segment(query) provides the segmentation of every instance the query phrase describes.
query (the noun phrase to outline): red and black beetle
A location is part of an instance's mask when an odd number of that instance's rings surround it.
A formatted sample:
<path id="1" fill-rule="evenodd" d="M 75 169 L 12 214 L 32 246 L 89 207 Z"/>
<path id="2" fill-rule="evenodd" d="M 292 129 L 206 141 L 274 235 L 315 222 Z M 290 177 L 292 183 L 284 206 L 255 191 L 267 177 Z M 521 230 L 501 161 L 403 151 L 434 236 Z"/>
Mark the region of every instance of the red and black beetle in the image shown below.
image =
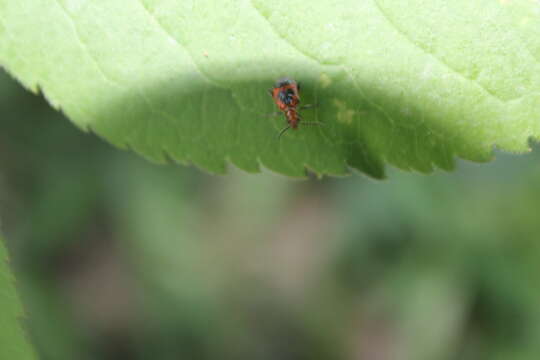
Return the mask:
<path id="1" fill-rule="evenodd" d="M 280 112 L 283 112 L 287 120 L 288 125 L 280 131 L 278 138 L 280 138 L 287 130 L 291 129 L 295 130 L 297 129 L 301 119 L 300 115 L 298 111 L 300 100 L 299 92 L 300 90 L 300 85 L 296 81 L 289 78 L 279 78 L 276 82 L 273 88 L 268 90 Z M 311 125 L 322 125 L 318 122 L 305 122 L 302 124 Z M 313 105 L 305 105 L 301 107 L 303 108 L 311 107 Z"/>

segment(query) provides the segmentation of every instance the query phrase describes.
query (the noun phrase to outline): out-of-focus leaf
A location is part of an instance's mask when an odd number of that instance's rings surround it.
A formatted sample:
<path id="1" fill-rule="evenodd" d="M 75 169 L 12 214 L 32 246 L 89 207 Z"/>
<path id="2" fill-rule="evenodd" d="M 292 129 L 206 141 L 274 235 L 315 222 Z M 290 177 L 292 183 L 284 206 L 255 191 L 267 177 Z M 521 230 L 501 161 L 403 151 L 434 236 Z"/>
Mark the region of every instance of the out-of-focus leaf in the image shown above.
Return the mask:
<path id="1" fill-rule="evenodd" d="M 24 333 L 21 324 L 21 318 L 23 315 L 23 310 L 14 285 L 14 279 L 9 268 L 7 260 L 8 260 L 7 251 L 3 243 L 3 239 L 0 235 L 0 359 L 8 359 L 27 360 L 36 359 L 35 354 Z"/>

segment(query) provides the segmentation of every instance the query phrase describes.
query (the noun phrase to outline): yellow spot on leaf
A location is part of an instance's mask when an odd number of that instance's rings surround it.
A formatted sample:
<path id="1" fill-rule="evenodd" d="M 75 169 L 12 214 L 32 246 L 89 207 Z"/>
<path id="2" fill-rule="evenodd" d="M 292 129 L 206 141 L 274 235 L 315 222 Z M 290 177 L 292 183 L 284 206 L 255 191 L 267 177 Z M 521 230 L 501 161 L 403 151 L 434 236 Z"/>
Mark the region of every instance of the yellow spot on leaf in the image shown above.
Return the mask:
<path id="1" fill-rule="evenodd" d="M 356 113 L 354 110 L 347 108 L 347 107 L 346 103 L 338 99 L 333 99 L 333 104 L 336 106 L 337 110 L 337 118 L 338 122 L 344 123 L 349 125 L 352 124 L 354 117 Z"/>
<path id="2" fill-rule="evenodd" d="M 323 74 L 320 75 L 319 79 L 319 83 L 320 83 L 322 88 L 326 88 L 331 85 L 332 81 L 331 79 L 328 75 L 323 73 Z"/>

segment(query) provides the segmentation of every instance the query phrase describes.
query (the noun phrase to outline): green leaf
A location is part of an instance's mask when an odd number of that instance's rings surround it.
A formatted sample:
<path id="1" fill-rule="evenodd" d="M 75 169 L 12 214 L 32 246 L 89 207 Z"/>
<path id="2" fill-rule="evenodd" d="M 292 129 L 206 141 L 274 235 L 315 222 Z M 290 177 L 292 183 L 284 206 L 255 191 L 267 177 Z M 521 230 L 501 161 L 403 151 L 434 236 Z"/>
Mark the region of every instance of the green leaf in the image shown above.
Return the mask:
<path id="1" fill-rule="evenodd" d="M 14 285 L 14 280 L 7 263 L 8 258 L 6 249 L 4 246 L 2 238 L 0 234 L 0 359 L 12 359 L 23 360 L 36 359 L 35 354 L 33 349 L 28 342 L 22 328 L 20 321 L 23 315 L 23 310 Z"/>
<path id="2" fill-rule="evenodd" d="M 528 139 L 540 137 L 540 2 L 529 0 L 414 0 L 403 2 L 388 0 L 295 1 L 277 0 L 141 0 L 137 1 L 39 0 L 0 0 L 0 63 L 32 91 L 40 88 L 54 107 L 61 108 L 80 129 L 91 130 L 118 146 L 131 149 L 159 163 L 171 158 L 180 163 L 192 163 L 211 172 L 222 173 L 229 162 L 247 171 L 257 172 L 263 167 L 292 176 L 304 176 L 306 168 L 318 174 L 346 174 L 351 166 L 377 178 L 383 177 L 386 162 L 403 169 L 431 172 L 434 168 L 453 169 L 456 156 L 475 161 L 489 161 L 494 146 L 513 152 L 529 151 Z M 271 118 L 267 115 L 276 109 L 267 93 L 275 79 L 285 75 L 302 82 L 302 103 L 318 104 L 317 108 L 301 110 L 305 121 L 322 121 L 325 126 L 302 126 L 277 140 L 277 133 L 286 124 L 283 116 Z"/>

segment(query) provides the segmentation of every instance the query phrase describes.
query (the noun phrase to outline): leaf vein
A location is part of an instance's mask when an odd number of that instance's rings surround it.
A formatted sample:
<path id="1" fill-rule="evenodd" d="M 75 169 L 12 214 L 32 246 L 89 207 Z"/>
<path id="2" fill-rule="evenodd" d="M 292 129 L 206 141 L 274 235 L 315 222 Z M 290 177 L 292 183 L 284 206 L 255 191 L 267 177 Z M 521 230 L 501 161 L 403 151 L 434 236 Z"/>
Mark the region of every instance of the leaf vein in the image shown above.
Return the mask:
<path id="1" fill-rule="evenodd" d="M 494 99 L 499 102 L 506 103 L 507 101 L 495 93 L 484 86 L 479 82 L 472 78 L 467 77 L 467 76 L 455 69 L 442 59 L 438 57 L 427 49 L 421 44 L 412 39 L 408 34 L 395 23 L 382 7 L 377 0 L 372 0 L 378 10 L 382 16 L 389 24 L 393 28 L 406 40 L 414 46 L 437 61 L 449 70 L 460 77 L 474 84 Z M 516 100 L 515 98 L 510 100 Z"/>
<path id="2" fill-rule="evenodd" d="M 236 104 L 240 109 L 244 109 L 242 102 L 238 100 L 233 90 L 224 84 L 220 84 L 217 80 L 213 78 L 198 64 L 193 55 L 189 50 L 187 46 L 174 36 L 172 34 L 159 20 L 151 10 L 147 6 L 144 0 L 139 0 L 141 6 L 147 14 L 152 21 L 160 28 L 162 32 L 174 42 L 177 46 L 185 51 L 189 56 L 193 65 L 200 75 L 209 83 L 221 89 L 224 89 L 230 91 L 232 95 L 232 97 Z"/>
<path id="3" fill-rule="evenodd" d="M 60 0 L 55 0 L 69 21 L 78 41 L 79 45 L 91 60 L 104 80 L 108 82 L 112 85 L 118 88 L 125 88 L 127 87 L 117 80 L 116 80 L 105 71 L 99 62 L 95 57 L 81 37 L 77 26 L 71 15 L 61 2 Z M 153 106 L 150 100 L 143 91 L 137 89 L 137 94 L 148 106 L 151 112 L 163 118 L 175 129 L 176 127 L 172 117 L 164 111 L 158 110 Z M 148 129 L 150 125 L 147 120 L 146 126 Z M 175 133 L 178 140 L 180 135 L 175 132 Z M 149 131 L 145 131 L 145 133 L 149 133 Z"/>
<path id="4" fill-rule="evenodd" d="M 71 15 L 64 6 L 60 0 L 54 0 L 59 6 L 62 11 L 69 22 L 72 28 L 78 43 L 81 48 L 83 52 L 87 54 L 92 62 L 98 70 L 98 71 L 105 81 L 106 81 L 117 87 L 123 87 L 119 82 L 107 74 L 101 65 L 93 55 L 86 44 L 81 37 L 78 28 L 75 23 Z"/>
<path id="5" fill-rule="evenodd" d="M 309 54 L 309 53 L 304 51 L 298 47 L 292 42 L 290 41 L 276 29 L 272 23 L 255 4 L 252 0 L 247 0 L 251 6 L 260 17 L 265 20 L 265 21 L 269 26 L 270 30 L 286 43 L 299 53 L 304 56 L 318 63 L 319 64 L 323 65 L 326 64 L 322 62 L 314 56 Z"/>
<path id="6" fill-rule="evenodd" d="M 195 60 L 192 55 L 190 51 L 188 51 L 187 46 L 183 44 L 175 37 L 171 33 L 160 21 L 155 15 L 147 6 L 143 0 L 139 0 L 140 3 L 145 12 L 146 12 L 152 21 L 160 28 L 163 33 L 177 44 L 177 46 L 181 48 L 188 53 L 191 59 L 194 66 L 204 79 L 205 79 L 210 83 L 220 88 L 226 88 L 226 86 L 220 84 L 207 73 L 203 70 Z"/>

